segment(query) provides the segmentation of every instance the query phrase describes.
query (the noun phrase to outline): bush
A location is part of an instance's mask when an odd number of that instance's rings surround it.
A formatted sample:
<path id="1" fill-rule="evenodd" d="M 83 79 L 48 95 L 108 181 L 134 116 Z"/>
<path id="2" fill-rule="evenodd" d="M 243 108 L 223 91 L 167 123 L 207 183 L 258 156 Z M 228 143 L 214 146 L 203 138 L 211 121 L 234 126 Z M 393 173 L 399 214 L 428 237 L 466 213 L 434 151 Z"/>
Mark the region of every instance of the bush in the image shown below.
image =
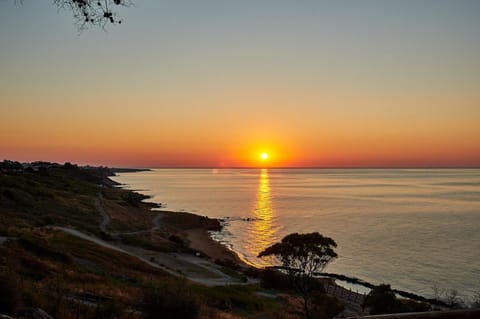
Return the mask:
<path id="1" fill-rule="evenodd" d="M 186 319 L 193 319 L 198 318 L 200 310 L 200 304 L 195 296 L 186 288 L 184 282 L 168 282 L 160 285 L 148 288 L 144 291 L 143 308 L 145 319 L 152 319 L 156 318 L 169 319 L 181 318 Z"/>
<path id="2" fill-rule="evenodd" d="M 394 313 L 396 306 L 397 302 L 395 294 L 391 289 L 390 285 L 384 284 L 380 284 L 382 285 L 375 286 L 367 296 L 362 307 L 366 307 L 370 308 L 370 314 L 374 315 L 381 314 Z"/>
<path id="3" fill-rule="evenodd" d="M 261 278 L 261 286 L 266 289 L 289 290 L 293 288 L 288 278 L 288 276 L 277 270 L 271 268 L 267 268 L 262 271 L 260 276 Z"/>
<path id="4" fill-rule="evenodd" d="M 125 307 L 115 300 L 110 300 L 106 302 L 98 305 L 96 308 L 95 314 L 95 318 L 102 319 L 111 319 L 120 318 L 125 309 L 124 310 Z"/>
<path id="5" fill-rule="evenodd" d="M 148 196 L 134 192 L 127 192 L 122 195 L 122 198 L 125 204 L 126 204 L 129 206 L 135 207 L 139 207 L 142 201 L 149 198 L 149 196 Z"/>
<path id="6" fill-rule="evenodd" d="M 204 296 L 206 304 L 210 307 L 225 311 L 248 311 L 252 312 L 264 310 L 265 306 L 264 302 L 264 298 L 258 296 L 253 292 L 256 290 L 254 286 L 240 285 L 226 285 L 228 286 L 204 287 L 196 286 L 195 291 L 200 295 Z"/>
<path id="7" fill-rule="evenodd" d="M 405 299 L 397 299 L 395 292 L 391 289 L 390 285 L 384 284 L 380 284 L 382 285 L 375 286 L 367 296 L 362 307 L 366 307 L 370 308 L 370 314 L 374 315 L 379 314 L 399 313 L 406 312 L 417 312 L 428 311 L 430 308 L 428 304 Z"/>
<path id="8" fill-rule="evenodd" d="M 10 274 L 4 273 L 0 273 L 0 313 L 10 315 L 14 315 L 18 307 L 20 298 L 19 286 L 15 277 Z"/>
<path id="9" fill-rule="evenodd" d="M 64 252 L 56 250 L 56 249 L 50 246 L 46 240 L 40 237 L 34 236 L 36 235 L 26 233 L 21 235 L 18 241 L 23 248 L 33 253 L 38 256 L 50 258 L 54 260 L 59 262 L 68 264 L 72 263 L 71 256 Z"/>
<path id="10" fill-rule="evenodd" d="M 334 317 L 344 310 L 344 306 L 334 297 L 318 292 L 312 293 L 311 300 L 312 304 L 311 309 L 311 318 L 318 319 L 329 319 Z"/>
<path id="11" fill-rule="evenodd" d="M 174 234 L 168 237 L 169 240 L 177 244 L 184 245 L 185 245 L 185 243 L 183 239 L 178 236 Z"/>

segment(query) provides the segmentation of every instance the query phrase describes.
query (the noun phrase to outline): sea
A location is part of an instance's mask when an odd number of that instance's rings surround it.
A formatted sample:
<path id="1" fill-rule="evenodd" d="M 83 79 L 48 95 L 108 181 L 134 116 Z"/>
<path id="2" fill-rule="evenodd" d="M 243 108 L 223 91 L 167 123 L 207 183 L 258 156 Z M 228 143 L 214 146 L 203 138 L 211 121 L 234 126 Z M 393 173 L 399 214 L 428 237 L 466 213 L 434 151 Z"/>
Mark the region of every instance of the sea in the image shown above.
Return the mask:
<path id="1" fill-rule="evenodd" d="M 374 284 L 387 283 L 394 288 L 433 298 L 443 291 L 457 291 L 459 296 L 467 300 L 480 291 L 480 169 L 153 169 L 149 171 L 118 174 L 114 179 L 125 187 L 151 196 L 150 200 L 162 204 L 165 210 L 190 212 L 201 215 L 222 219 L 225 227 L 221 232 L 212 233 L 212 237 L 236 252 L 245 262 L 260 267 L 271 265 L 276 260 L 256 258 L 260 251 L 291 233 L 318 232 L 335 240 L 339 257 L 329 264 L 325 271 L 358 278 Z"/>

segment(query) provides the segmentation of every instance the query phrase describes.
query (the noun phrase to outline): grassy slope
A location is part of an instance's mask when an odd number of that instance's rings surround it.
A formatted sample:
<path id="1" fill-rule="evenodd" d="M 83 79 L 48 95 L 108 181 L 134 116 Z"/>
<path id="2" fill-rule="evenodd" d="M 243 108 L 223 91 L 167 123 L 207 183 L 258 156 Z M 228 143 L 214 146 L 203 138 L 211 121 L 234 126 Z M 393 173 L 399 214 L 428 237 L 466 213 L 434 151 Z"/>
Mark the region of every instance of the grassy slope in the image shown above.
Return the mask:
<path id="1" fill-rule="evenodd" d="M 99 225 L 102 219 L 95 205 L 101 192 L 102 203 L 112 217 L 108 231 L 141 230 L 151 227 L 151 206 L 142 202 L 143 196 L 129 191 L 111 187 L 111 181 L 107 179 L 108 171 L 104 170 L 56 167 L 38 172 L 8 173 L 0 172 L 0 236 L 7 236 L 13 239 L 0 247 L 0 275 L 10 278 L 16 283 L 21 307 L 40 307 L 58 318 L 80 318 L 95 318 L 100 310 L 119 313 L 122 318 L 142 317 L 136 310 L 140 309 L 144 288 L 169 280 L 175 285 L 187 287 L 201 300 L 203 317 L 218 317 L 227 318 L 239 315 L 243 317 L 275 317 L 283 305 L 279 302 L 267 300 L 252 293 L 252 289 L 245 286 L 208 288 L 190 284 L 171 277 L 133 257 L 104 248 L 44 226 L 50 225 L 67 226 L 99 236 L 106 236 L 100 230 Z M 130 241 L 137 241 L 140 246 L 149 246 L 159 250 L 177 250 L 186 249 L 182 245 L 168 240 L 169 233 L 163 234 L 130 236 Z M 206 223 L 207 228 L 215 227 L 215 223 L 193 215 L 166 217 L 167 229 L 174 233 Z M 101 307 L 93 308 L 90 302 L 97 303 Z"/>

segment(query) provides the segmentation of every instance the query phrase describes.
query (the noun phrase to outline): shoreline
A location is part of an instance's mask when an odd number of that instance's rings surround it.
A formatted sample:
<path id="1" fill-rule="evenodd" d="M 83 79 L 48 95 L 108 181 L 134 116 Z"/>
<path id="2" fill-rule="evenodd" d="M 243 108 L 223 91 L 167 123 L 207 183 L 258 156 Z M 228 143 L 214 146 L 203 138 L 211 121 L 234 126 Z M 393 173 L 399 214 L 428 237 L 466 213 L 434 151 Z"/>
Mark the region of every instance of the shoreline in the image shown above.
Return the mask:
<path id="1" fill-rule="evenodd" d="M 194 213 L 159 209 L 156 209 L 151 212 L 161 213 L 164 217 L 162 219 L 170 226 L 176 227 L 180 226 L 185 239 L 188 241 L 189 247 L 195 250 L 198 250 L 215 261 L 216 260 L 220 261 L 225 260 L 237 263 L 242 267 L 252 267 L 244 262 L 235 251 L 214 239 L 210 234 L 211 231 L 218 232 L 222 231 L 223 227 L 220 219 L 203 216 Z M 183 222 L 178 219 L 182 217 L 190 220 L 186 222 Z"/>
<path id="2" fill-rule="evenodd" d="M 287 174 L 273 170 L 263 174 L 257 170 L 246 172 L 232 170 L 221 172 L 182 170 L 155 170 L 136 174 L 119 174 L 115 179 L 151 195 L 154 201 L 163 201 L 169 209 L 226 219 L 225 231 L 211 236 L 261 268 L 268 264 L 269 260 L 256 259 L 256 253 L 269 244 L 292 232 L 318 231 L 331 237 L 339 244 L 340 257 L 327 267 L 327 271 L 356 277 L 378 284 L 386 282 L 399 289 L 412 292 L 430 298 L 435 296 L 434 286 L 444 291 L 456 290 L 463 299 L 474 298 L 476 288 L 474 275 L 479 266 L 469 263 L 469 251 L 474 251 L 475 241 L 478 235 L 473 226 L 480 219 L 474 213 L 479 203 L 475 195 L 478 189 L 479 174 L 471 174 L 466 171 L 438 172 L 374 172 L 345 172 L 341 174 L 324 174 L 320 171 L 292 171 Z M 459 260 L 464 261 L 455 271 L 449 271 L 448 265 L 456 260 L 451 254 L 445 253 L 442 247 L 453 247 L 447 239 L 454 236 L 463 249 L 457 251 Z M 264 241 L 265 237 L 256 227 L 269 226 L 269 241 Z M 244 218 L 260 216 L 266 220 L 250 223 L 239 221 Z M 454 221 L 458 227 L 442 229 L 449 221 Z M 403 262 L 401 267 L 390 267 L 389 261 Z M 268 205 L 270 199 L 271 214 L 261 210 Z M 262 183 L 269 185 L 268 192 L 262 192 Z M 422 240 L 423 245 L 415 246 L 418 240 Z M 404 233 L 410 234 L 407 238 L 402 238 Z M 403 256 L 415 256 L 408 260 Z"/>
<path id="3" fill-rule="evenodd" d="M 256 271 L 262 271 L 262 269 L 275 268 L 275 266 L 267 266 L 261 268 L 243 259 L 237 252 L 211 237 L 208 230 L 195 228 L 187 231 L 187 238 L 191 240 L 190 247 L 204 252 L 219 249 L 221 256 L 228 257 L 233 256 L 233 262 L 241 268 L 246 269 L 250 268 Z M 358 278 L 345 275 L 325 272 L 317 274 L 315 278 L 319 280 L 325 279 L 330 280 L 334 280 L 328 285 L 335 288 L 333 293 L 330 293 L 327 288 L 327 293 L 334 295 L 337 290 L 345 292 L 341 294 L 347 296 L 350 294 L 364 297 L 368 294 L 355 292 L 341 284 L 346 283 L 360 286 L 371 289 L 376 285 Z M 408 299 L 427 303 L 434 306 L 448 308 L 448 306 L 444 301 L 433 298 L 429 298 L 407 291 L 396 289 L 391 289 L 399 296 Z M 224 227 L 221 223 L 221 219 L 207 217 L 188 212 L 182 212 L 166 210 L 155 210 L 158 212 L 163 213 L 195 216 L 199 218 L 206 218 L 219 222 L 220 228 L 212 231 L 221 231 Z M 205 254 L 211 258 L 217 257 L 220 255 L 210 255 L 207 253 Z"/>
<path id="4" fill-rule="evenodd" d="M 233 262 L 239 267 L 244 269 L 253 268 L 257 270 L 261 269 L 241 258 L 239 254 L 219 241 L 214 239 L 210 234 L 211 231 L 217 232 L 221 232 L 224 227 L 220 218 L 213 218 L 206 216 L 202 216 L 191 212 L 170 210 L 164 209 L 161 202 L 148 201 L 152 197 L 142 193 L 142 190 L 132 189 L 127 189 L 128 185 L 120 183 L 112 179 L 118 173 L 134 173 L 138 172 L 151 171 L 151 169 L 133 168 L 111 168 L 113 175 L 107 177 L 110 185 L 123 191 L 129 192 L 143 196 L 142 203 L 147 205 L 152 213 L 167 214 L 174 214 L 177 216 L 190 216 L 195 218 L 199 218 L 202 220 L 197 220 L 195 225 L 190 225 L 188 229 L 183 229 L 185 238 L 189 243 L 190 248 L 201 251 L 207 256 L 214 260 Z"/>
<path id="5" fill-rule="evenodd" d="M 238 266 L 253 269 L 260 272 L 263 268 L 269 268 L 269 266 L 261 267 L 249 262 L 245 259 L 237 252 L 212 236 L 209 232 L 209 230 L 201 230 L 198 229 L 187 231 L 187 237 L 193 245 L 189 246 L 195 249 L 202 250 L 218 249 L 225 254 L 234 256 L 234 261 Z M 357 285 L 370 289 L 376 285 L 358 278 L 342 274 L 328 273 L 317 274 L 317 278 L 328 278 L 334 280 L 334 284 L 337 286 L 349 290 L 342 283 Z M 443 301 L 438 299 L 425 297 L 421 295 L 403 290 L 397 289 L 392 289 L 396 294 L 402 297 L 409 299 L 428 303 L 437 306 L 444 307 L 447 305 Z M 205 216 L 201 216 L 195 213 L 183 211 L 156 209 L 155 212 L 175 214 L 185 214 L 202 218 L 206 218 L 217 221 L 220 225 L 219 229 L 212 230 L 217 232 L 221 232 L 224 226 L 222 223 L 223 218 L 212 218 Z M 124 185 L 119 185 L 122 189 L 135 192 L 140 190 L 132 190 L 123 188 Z M 155 205 L 159 203 L 151 203 Z"/>
<path id="6" fill-rule="evenodd" d="M 235 302 L 233 310 L 241 312 L 246 301 L 236 301 L 239 294 L 252 305 L 251 314 L 261 310 L 258 305 L 265 303 L 265 312 L 269 313 L 278 307 L 295 312 L 296 306 L 294 295 L 286 286 L 268 284 L 279 280 L 268 276 L 263 267 L 252 265 L 243 259 L 229 246 L 215 239 L 214 235 L 226 226 L 221 218 L 211 218 L 188 212 L 163 209 L 161 205 L 150 201 L 151 197 L 127 188 L 111 179 L 114 170 L 107 168 L 84 168 L 69 164 L 62 165 L 46 163 L 21 170 L 7 166 L 0 171 L 4 189 L 0 194 L 5 223 L 0 226 L 0 250 L 5 257 L 0 259 L 0 266 L 21 265 L 20 269 L 11 269 L 17 278 L 38 286 L 32 292 L 26 290 L 21 293 L 46 294 L 53 280 L 67 276 L 70 280 L 65 281 L 63 289 L 77 302 L 85 292 L 93 297 L 94 304 L 101 304 L 105 298 L 121 300 L 122 304 L 135 308 L 141 300 L 143 292 L 151 285 L 167 281 L 176 286 L 186 286 L 200 298 L 207 297 L 212 303 L 204 304 L 220 311 L 225 310 L 220 302 L 226 301 Z M 332 279 L 318 279 L 328 294 L 337 298 L 345 308 L 347 314 L 361 314 L 362 295 L 343 288 Z M 44 278 L 39 284 L 29 274 Z M 48 302 L 38 304 L 47 309 L 52 305 Z M 293 302 L 285 305 L 285 299 Z"/>

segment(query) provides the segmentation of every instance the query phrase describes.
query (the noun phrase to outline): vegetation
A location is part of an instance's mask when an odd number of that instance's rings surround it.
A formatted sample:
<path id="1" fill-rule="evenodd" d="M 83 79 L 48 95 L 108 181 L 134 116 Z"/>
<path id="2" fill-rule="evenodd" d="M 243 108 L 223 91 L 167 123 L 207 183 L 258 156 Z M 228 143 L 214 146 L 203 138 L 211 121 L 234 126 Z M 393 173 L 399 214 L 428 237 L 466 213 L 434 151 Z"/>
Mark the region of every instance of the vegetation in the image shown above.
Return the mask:
<path id="1" fill-rule="evenodd" d="M 391 313 L 395 311 L 397 301 L 395 294 L 391 289 L 390 285 L 383 284 L 373 288 L 366 298 L 364 302 L 363 306 L 370 308 L 370 314 L 380 314 Z"/>
<path id="2" fill-rule="evenodd" d="M 164 273 L 143 263 L 136 259 L 65 234 L 59 231 L 44 229 L 21 229 L 21 239 L 10 241 L 0 247 L 0 269 L 6 269 L 0 276 L 1 313 L 14 315 L 32 308 L 40 308 L 56 318 L 94 318 L 101 314 L 100 318 L 109 318 L 108 314 L 123 313 L 116 318 L 125 318 L 124 309 L 136 308 L 143 288 L 150 280 L 153 275 L 157 278 L 167 278 Z"/>
<path id="3" fill-rule="evenodd" d="M 293 290 L 292 284 L 287 275 L 275 269 L 271 268 L 267 268 L 262 271 L 260 278 L 261 278 L 261 286 L 266 289 L 271 289 L 287 291 L 289 290 Z"/>
<path id="4" fill-rule="evenodd" d="M 9 315 L 13 315 L 16 311 L 18 307 L 20 299 L 18 294 L 19 290 L 18 284 L 16 278 L 15 274 L 4 272 L 0 272 L 0 313 Z"/>
<path id="5" fill-rule="evenodd" d="M 150 287 L 144 291 L 143 304 L 144 319 L 157 319 L 160 313 L 163 319 L 174 319 L 178 318 L 191 319 L 195 319 L 199 317 L 200 311 L 200 303 L 197 297 L 188 289 L 186 283 L 172 282 L 167 281 L 159 285 Z"/>
<path id="6" fill-rule="evenodd" d="M 329 319 L 334 317 L 344 310 L 345 307 L 338 301 L 335 297 L 329 296 L 323 293 L 316 292 L 311 295 L 312 302 L 311 317 L 317 319 Z"/>
<path id="7" fill-rule="evenodd" d="M 195 292 L 203 298 L 207 305 L 221 310 L 230 312 L 233 311 L 244 314 L 247 313 L 258 313 L 264 311 L 266 308 L 266 301 L 254 294 L 256 287 L 252 286 L 236 285 L 231 285 L 229 286 L 220 286 L 209 288 L 198 286 L 193 288 Z"/>
<path id="8" fill-rule="evenodd" d="M 373 315 L 380 314 L 399 313 L 406 312 L 417 312 L 428 311 L 431 307 L 427 304 L 408 300 L 403 300 L 397 299 L 395 292 L 391 289 L 390 285 L 385 284 L 381 284 L 373 288 L 364 301 L 363 308 L 369 308 L 369 313 Z"/>
<path id="9" fill-rule="evenodd" d="M 144 202 L 145 196 L 115 187 L 115 183 L 108 178 L 114 172 L 107 168 L 80 167 L 71 163 L 59 164 L 40 162 L 27 164 L 5 161 L 0 163 L 0 289 L 0 313 L 28 318 L 39 317 L 33 313 L 39 309 L 59 319 L 128 318 L 151 318 L 162 312 L 163 317 L 202 318 L 277 318 L 290 319 L 302 317 L 325 319 L 334 317 L 347 305 L 324 293 L 322 283 L 313 277 L 337 256 L 333 249 L 337 246 L 334 241 L 317 233 L 305 234 L 292 234 L 262 252 L 260 256 L 276 256 L 283 264 L 278 269 L 268 268 L 264 270 L 246 268 L 234 258 L 225 258 L 226 253 L 215 260 L 219 270 L 241 282 L 247 282 L 247 276 L 261 278 L 260 285 L 239 285 L 211 287 L 202 286 L 177 278 L 137 258 L 67 234 L 59 226 L 72 229 L 101 238 L 113 245 L 122 244 L 151 251 L 150 260 L 162 266 L 161 253 L 178 252 L 207 256 L 192 248 L 188 234 L 189 230 L 219 230 L 221 226 L 218 220 L 186 213 L 166 212 L 153 215 L 150 210 L 155 205 Z M 387 289 L 385 294 L 389 302 L 381 302 L 392 306 L 385 311 L 423 310 L 423 304 L 398 299 Z M 371 294 L 365 306 L 375 310 L 377 300 L 382 300 L 382 294 Z"/>
<path id="10" fill-rule="evenodd" d="M 67 234 L 55 227 L 73 228 L 115 244 L 121 243 L 158 252 L 192 252 L 184 233 L 187 229 L 219 229 L 220 225 L 217 220 L 185 213 L 167 213 L 153 231 L 151 204 L 144 202 L 145 196 L 114 187 L 114 182 L 107 178 L 114 172 L 106 168 L 81 167 L 68 163 L 62 165 L 44 162 L 24 164 L 16 162 L 6 161 L 0 163 L 0 235 L 8 239 L 0 242 L 0 313 L 29 318 L 36 317 L 34 311 L 44 311 L 56 318 L 147 318 L 160 309 L 162 315 L 189 318 L 229 318 L 246 317 L 271 318 L 275 312 L 283 313 L 288 306 L 280 300 L 272 300 L 255 294 L 257 286 L 204 287 L 176 278 L 134 257 Z M 241 277 L 241 267 L 226 260 L 220 263 L 224 272 L 233 276 Z M 110 220 L 107 226 L 100 227 L 104 221 L 102 211 L 107 214 Z"/>
<path id="11" fill-rule="evenodd" d="M 32 227 L 39 227 L 52 225 L 70 227 L 102 237 L 101 230 L 98 226 L 102 218 L 95 204 L 103 193 L 102 205 L 107 207 L 116 214 L 112 216 L 112 223 L 117 229 L 140 230 L 151 226 L 151 215 L 146 208 L 153 206 L 142 202 L 144 195 L 125 195 L 132 192 L 116 188 L 108 187 L 115 183 L 107 178 L 114 173 L 111 169 L 103 168 L 83 168 L 67 163 L 63 165 L 41 162 L 32 163 L 24 166 L 17 162 L 5 161 L 0 163 L 0 213 L 2 217 L 2 223 L 0 223 L 0 235 L 15 231 L 15 228 Z"/>
<path id="12" fill-rule="evenodd" d="M 258 255 L 259 257 L 272 256 L 279 258 L 282 264 L 281 268 L 285 271 L 290 279 L 293 286 L 303 299 L 303 304 L 304 312 L 306 319 L 311 318 L 310 311 L 310 293 L 314 282 L 313 278 L 315 274 L 323 270 L 337 255 L 333 249 L 337 246 L 333 238 L 325 237 L 317 232 L 312 233 L 302 234 L 295 233 L 288 235 L 282 239 L 282 241 L 267 248 Z"/>
<path id="13" fill-rule="evenodd" d="M 163 220 L 171 226 L 186 230 L 196 228 L 200 225 L 208 230 L 215 231 L 219 231 L 222 227 L 220 223 L 217 219 L 213 219 L 203 216 L 180 212 L 164 212 Z"/>

